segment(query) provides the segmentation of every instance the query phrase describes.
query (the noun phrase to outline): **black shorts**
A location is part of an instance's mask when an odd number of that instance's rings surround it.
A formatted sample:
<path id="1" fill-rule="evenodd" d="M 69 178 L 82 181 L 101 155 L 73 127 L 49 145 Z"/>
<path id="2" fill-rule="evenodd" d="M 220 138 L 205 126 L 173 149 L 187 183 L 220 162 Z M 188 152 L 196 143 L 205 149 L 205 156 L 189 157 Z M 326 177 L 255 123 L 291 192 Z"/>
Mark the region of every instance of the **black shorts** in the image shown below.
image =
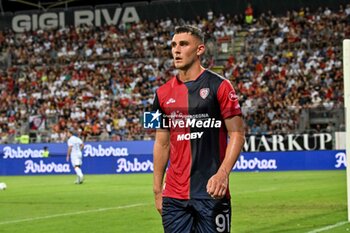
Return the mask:
<path id="1" fill-rule="evenodd" d="M 214 199 L 199 199 L 183 200 L 163 197 L 162 220 L 165 233 L 218 233 L 216 232 L 223 233 L 230 232 L 231 222 L 231 204 L 229 199 L 222 199 L 218 200 Z"/>

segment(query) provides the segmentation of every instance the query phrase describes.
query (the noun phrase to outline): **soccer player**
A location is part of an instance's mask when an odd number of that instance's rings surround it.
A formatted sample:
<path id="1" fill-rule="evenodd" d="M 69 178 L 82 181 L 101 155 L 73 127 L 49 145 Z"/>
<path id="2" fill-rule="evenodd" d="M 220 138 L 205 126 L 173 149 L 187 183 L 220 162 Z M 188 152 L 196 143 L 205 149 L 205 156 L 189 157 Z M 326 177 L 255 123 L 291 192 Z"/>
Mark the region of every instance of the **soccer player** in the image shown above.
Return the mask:
<path id="1" fill-rule="evenodd" d="M 229 175 L 239 155 L 245 140 L 244 125 L 237 96 L 231 84 L 228 80 L 213 72 L 202 67 L 200 60 L 205 51 L 204 39 L 201 30 L 189 25 L 176 27 L 171 44 L 171 49 L 174 65 L 179 74 L 157 89 L 152 110 L 162 112 L 161 128 L 157 129 L 154 147 L 154 181 L 153 186 L 155 198 L 155 207 L 161 214 L 164 231 L 174 233 L 207 232 L 230 232 L 231 214 L 231 208 L 229 187 Z M 164 182 L 165 170 L 166 177 Z"/>
<path id="2" fill-rule="evenodd" d="M 82 161 L 82 151 L 84 147 L 84 144 L 82 140 L 78 137 L 74 135 L 73 130 L 69 130 L 67 131 L 68 141 L 67 140 L 68 148 L 67 155 L 66 159 L 68 163 L 71 158 L 71 162 L 77 175 L 77 179 L 74 184 L 81 184 L 83 183 L 83 179 L 84 177 L 81 169 Z"/>

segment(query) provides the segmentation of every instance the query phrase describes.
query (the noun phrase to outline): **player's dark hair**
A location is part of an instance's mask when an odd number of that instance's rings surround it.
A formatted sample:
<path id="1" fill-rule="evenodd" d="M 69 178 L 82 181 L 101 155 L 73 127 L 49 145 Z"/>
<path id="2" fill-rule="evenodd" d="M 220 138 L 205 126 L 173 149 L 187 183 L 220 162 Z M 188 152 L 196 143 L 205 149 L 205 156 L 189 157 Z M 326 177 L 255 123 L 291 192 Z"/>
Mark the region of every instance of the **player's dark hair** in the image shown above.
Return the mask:
<path id="1" fill-rule="evenodd" d="M 177 34 L 184 33 L 188 33 L 196 37 L 203 43 L 204 43 L 204 35 L 202 31 L 197 27 L 190 25 L 183 25 L 175 27 L 175 32 L 173 33 Z"/>

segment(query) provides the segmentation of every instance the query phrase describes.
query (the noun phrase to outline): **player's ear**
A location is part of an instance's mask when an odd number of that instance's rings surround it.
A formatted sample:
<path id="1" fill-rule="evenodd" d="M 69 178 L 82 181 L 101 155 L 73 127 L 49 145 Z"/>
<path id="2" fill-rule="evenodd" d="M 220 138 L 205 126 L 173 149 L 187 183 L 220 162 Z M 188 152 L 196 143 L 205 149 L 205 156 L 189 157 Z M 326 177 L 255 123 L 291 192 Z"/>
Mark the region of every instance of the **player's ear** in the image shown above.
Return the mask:
<path id="1" fill-rule="evenodd" d="M 204 54 L 205 52 L 205 45 L 203 44 L 199 44 L 197 50 L 197 56 L 200 56 Z"/>

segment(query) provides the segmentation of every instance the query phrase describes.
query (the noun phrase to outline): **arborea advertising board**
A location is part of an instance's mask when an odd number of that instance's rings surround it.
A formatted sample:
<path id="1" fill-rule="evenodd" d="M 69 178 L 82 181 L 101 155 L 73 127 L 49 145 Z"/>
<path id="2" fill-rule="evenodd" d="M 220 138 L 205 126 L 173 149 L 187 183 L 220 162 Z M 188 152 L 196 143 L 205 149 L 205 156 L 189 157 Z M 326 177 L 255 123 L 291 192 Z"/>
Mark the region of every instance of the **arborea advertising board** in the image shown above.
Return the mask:
<path id="1" fill-rule="evenodd" d="M 135 173 L 151 173 L 153 170 L 153 141 L 134 141 L 130 142 L 86 142 L 83 154 L 83 166 L 85 174 L 112 174 Z M 345 151 L 341 150 L 316 150 L 271 151 L 252 152 L 243 150 L 233 170 L 238 171 L 277 171 L 300 170 L 334 170 L 345 169 L 346 163 L 346 158 Z M 32 175 L 55 174 L 73 174 L 74 172 L 69 162 L 66 162 L 67 147 L 66 143 L 50 143 L 46 144 L 16 144 L 0 145 L 0 175 Z M 44 146 L 48 147 L 50 156 L 46 158 L 42 156 Z"/>

